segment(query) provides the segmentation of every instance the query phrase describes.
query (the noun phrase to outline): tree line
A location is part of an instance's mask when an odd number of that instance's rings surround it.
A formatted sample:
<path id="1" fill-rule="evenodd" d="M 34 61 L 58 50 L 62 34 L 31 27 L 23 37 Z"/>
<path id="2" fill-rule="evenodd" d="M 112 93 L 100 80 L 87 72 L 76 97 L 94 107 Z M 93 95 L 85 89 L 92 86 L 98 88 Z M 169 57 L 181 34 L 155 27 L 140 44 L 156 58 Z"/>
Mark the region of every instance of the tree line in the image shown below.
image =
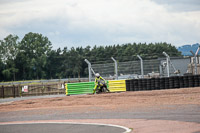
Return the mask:
<path id="1" fill-rule="evenodd" d="M 61 48 L 55 49 L 52 48 L 52 44 L 47 37 L 43 36 L 42 34 L 29 32 L 25 35 L 20 42 L 18 35 L 9 35 L 2 40 L 0 40 L 0 81 L 13 81 L 22 80 L 45 79 L 72 78 L 75 77 L 86 77 L 88 74 L 88 67 L 84 60 L 87 59 L 93 63 L 98 63 L 100 64 L 108 62 L 112 62 L 111 57 L 113 57 L 119 62 L 134 60 L 138 60 L 137 55 L 139 55 L 144 59 L 155 59 L 163 56 L 162 52 L 165 51 L 171 56 L 181 56 L 181 53 L 173 46 L 164 42 L 147 44 L 145 43 L 133 43 L 121 44 L 106 46 L 96 46 L 92 47 L 88 46 L 84 48 L 82 47 L 78 47 L 76 48 L 72 47 L 68 50 L 67 46 L 62 49 Z"/>

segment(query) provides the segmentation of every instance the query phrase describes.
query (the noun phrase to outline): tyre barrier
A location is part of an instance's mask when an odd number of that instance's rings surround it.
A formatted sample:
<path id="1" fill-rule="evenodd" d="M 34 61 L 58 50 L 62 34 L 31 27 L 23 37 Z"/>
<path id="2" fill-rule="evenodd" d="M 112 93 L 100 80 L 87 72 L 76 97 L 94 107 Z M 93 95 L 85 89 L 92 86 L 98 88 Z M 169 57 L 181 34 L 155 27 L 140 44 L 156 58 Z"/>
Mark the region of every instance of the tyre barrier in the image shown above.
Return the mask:
<path id="1" fill-rule="evenodd" d="M 139 91 L 139 83 L 137 79 L 133 79 L 132 81 L 134 86 L 134 90 L 132 91 Z"/>
<path id="2" fill-rule="evenodd" d="M 169 89 L 173 89 L 174 87 L 174 77 L 170 77 L 169 80 Z"/>
<path id="3" fill-rule="evenodd" d="M 195 87 L 199 87 L 200 85 L 200 75 L 192 75 L 188 76 L 178 76 L 159 78 L 140 79 L 120 80 L 109 80 L 107 81 L 107 85 L 108 89 L 112 92 L 131 91 L 153 90 L 168 89 L 182 88 Z M 79 83 L 66 83 L 65 85 L 66 91 L 66 95 L 89 94 L 93 93 L 93 90 L 95 86 L 95 83 L 93 82 L 81 82 Z"/>
<path id="4" fill-rule="evenodd" d="M 130 81 L 134 83 L 130 84 L 130 88 L 134 88 L 136 89 L 132 89 L 133 91 L 150 90 L 168 89 L 186 88 L 189 87 L 199 87 L 200 85 L 200 75 L 193 75 L 189 76 L 177 76 L 169 77 L 159 78 L 141 79 L 133 79 Z"/>
<path id="5" fill-rule="evenodd" d="M 165 89 L 165 78 L 160 78 L 160 89 Z"/>
<path id="6" fill-rule="evenodd" d="M 199 87 L 200 85 L 200 75 L 198 75 L 199 86 L 198 84 Z"/>
<path id="7" fill-rule="evenodd" d="M 126 91 L 134 91 L 132 90 L 131 90 L 130 86 L 134 86 L 131 84 L 131 80 L 126 80 Z"/>
<path id="8" fill-rule="evenodd" d="M 180 88 L 179 82 L 179 78 L 180 77 L 176 76 L 174 78 L 174 88 Z"/>
<path id="9" fill-rule="evenodd" d="M 169 87 L 169 78 L 165 77 L 167 78 L 164 78 L 165 82 L 165 89 L 168 89 Z"/>
<path id="10" fill-rule="evenodd" d="M 195 75 L 194 78 L 194 87 L 198 87 L 199 85 L 199 75 Z"/>
<path id="11" fill-rule="evenodd" d="M 147 79 L 142 79 L 142 90 L 147 90 Z"/>
<path id="12" fill-rule="evenodd" d="M 184 88 L 184 81 L 183 76 L 179 76 L 179 84 L 180 88 Z"/>
<path id="13" fill-rule="evenodd" d="M 155 78 L 151 78 L 153 79 L 150 79 L 151 83 L 151 90 L 155 89 Z"/>
<path id="14" fill-rule="evenodd" d="M 130 80 L 130 90 L 133 91 L 134 91 L 134 87 L 135 87 L 133 80 Z"/>
<path id="15" fill-rule="evenodd" d="M 151 79 L 147 79 L 147 90 L 151 90 Z"/>
<path id="16" fill-rule="evenodd" d="M 138 87 L 137 91 L 142 91 L 143 90 L 142 79 L 138 79 Z"/>
<path id="17" fill-rule="evenodd" d="M 188 76 L 184 76 L 183 79 L 184 88 L 190 87 L 189 86 L 189 81 Z"/>
<path id="18" fill-rule="evenodd" d="M 160 88 L 160 78 L 156 78 L 155 81 L 155 90 L 159 90 Z"/>
<path id="19" fill-rule="evenodd" d="M 188 76 L 189 83 L 189 87 L 194 87 L 194 76 Z"/>

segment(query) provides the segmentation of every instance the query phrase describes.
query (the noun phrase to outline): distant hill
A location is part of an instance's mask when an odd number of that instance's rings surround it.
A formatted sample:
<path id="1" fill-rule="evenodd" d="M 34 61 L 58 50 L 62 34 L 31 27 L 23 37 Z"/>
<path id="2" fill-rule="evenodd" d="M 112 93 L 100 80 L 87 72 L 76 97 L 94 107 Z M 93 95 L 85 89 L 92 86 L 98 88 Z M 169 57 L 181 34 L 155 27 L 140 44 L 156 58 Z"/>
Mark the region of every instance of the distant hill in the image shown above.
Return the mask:
<path id="1" fill-rule="evenodd" d="M 187 56 L 192 56 L 192 53 L 189 51 L 193 51 L 195 53 L 200 45 L 199 43 L 195 43 L 197 44 L 189 45 L 184 45 L 180 47 L 176 48 L 178 49 L 178 51 L 182 52 L 182 55 Z M 199 55 L 200 53 L 200 52 L 198 53 Z"/>

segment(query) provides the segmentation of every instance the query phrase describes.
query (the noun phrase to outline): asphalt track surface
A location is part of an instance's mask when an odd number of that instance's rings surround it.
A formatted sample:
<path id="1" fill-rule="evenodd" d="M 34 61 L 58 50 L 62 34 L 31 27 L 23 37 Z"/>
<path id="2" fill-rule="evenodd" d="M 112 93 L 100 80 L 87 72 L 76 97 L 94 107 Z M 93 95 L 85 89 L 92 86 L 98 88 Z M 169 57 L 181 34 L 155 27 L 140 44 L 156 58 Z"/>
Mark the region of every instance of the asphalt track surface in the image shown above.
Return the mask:
<path id="1" fill-rule="evenodd" d="M 110 125 L 102 125 L 90 124 L 66 123 L 30 123 L 26 124 L 14 124 L 0 125 L 0 129 L 1 133 L 123 133 L 127 131 L 129 131 L 121 127 L 118 127 Z"/>
<path id="2" fill-rule="evenodd" d="M 0 122 L 22 121 L 41 120 L 57 120 L 78 119 L 122 119 L 120 118 L 127 119 L 137 119 L 158 120 L 173 120 L 187 122 L 193 122 L 200 123 L 200 106 L 198 105 L 181 105 L 177 106 L 173 105 L 168 105 L 170 106 L 165 107 L 164 105 L 165 109 L 158 109 L 154 107 L 150 108 L 148 109 L 150 110 L 134 110 L 124 111 L 112 112 L 112 110 L 108 110 L 103 112 L 98 112 L 72 113 L 67 113 L 63 112 L 60 110 L 44 110 L 46 109 L 39 110 L 41 109 L 33 110 L 25 110 L 19 111 L 5 112 L 1 112 L 0 115 Z"/>

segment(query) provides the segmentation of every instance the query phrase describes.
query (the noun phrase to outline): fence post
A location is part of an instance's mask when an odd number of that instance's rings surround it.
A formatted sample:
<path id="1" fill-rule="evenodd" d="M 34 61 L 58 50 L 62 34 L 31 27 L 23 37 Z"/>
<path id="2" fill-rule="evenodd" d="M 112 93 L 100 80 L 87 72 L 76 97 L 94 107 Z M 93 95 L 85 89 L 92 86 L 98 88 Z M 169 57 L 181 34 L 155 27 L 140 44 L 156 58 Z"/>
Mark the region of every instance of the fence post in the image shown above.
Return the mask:
<path id="1" fill-rule="evenodd" d="M 13 84 L 13 96 L 15 99 L 15 86 Z"/>
<path id="2" fill-rule="evenodd" d="M 91 70 L 95 76 L 95 73 L 91 66 L 91 64 L 87 59 L 83 60 L 88 64 L 89 78 L 89 83 L 91 80 L 92 75 Z"/>
<path id="3" fill-rule="evenodd" d="M 22 87 L 20 83 L 19 86 L 19 96 L 22 97 Z"/>
<path id="4" fill-rule="evenodd" d="M 200 48 L 199 46 L 195 54 L 194 55 L 193 51 L 190 51 L 193 55 L 194 56 L 193 63 L 195 63 L 195 70 L 194 71 L 196 76 L 197 72 L 197 62 L 198 58 L 197 60 L 198 53 L 200 49 Z M 192 68 L 192 72 L 193 74 L 193 70 Z"/>
<path id="5" fill-rule="evenodd" d="M 4 86 L 2 84 L 2 97 L 5 98 L 4 93 Z"/>
<path id="6" fill-rule="evenodd" d="M 198 53 L 200 49 L 200 48 L 199 46 L 195 54 L 195 74 L 197 74 L 197 59 Z"/>
<path id="7" fill-rule="evenodd" d="M 116 78 L 118 81 L 118 71 L 117 67 L 118 69 L 117 62 L 113 57 L 110 58 L 114 61 L 115 65 L 115 70 Z"/>
<path id="8" fill-rule="evenodd" d="M 138 55 L 136 56 L 140 59 L 141 69 L 141 73 L 143 79 L 144 77 L 143 64 L 143 62 L 142 58 Z"/>
<path id="9" fill-rule="evenodd" d="M 20 90 L 19 92 L 20 86 L 21 85 L 18 85 L 17 90 L 17 95 L 19 98 L 20 94 Z"/>
<path id="10" fill-rule="evenodd" d="M 162 67 L 163 66 L 159 65 L 160 76 L 162 77 L 163 75 Z"/>
<path id="11" fill-rule="evenodd" d="M 169 58 L 170 58 L 168 54 L 165 52 L 162 53 L 166 56 L 167 68 L 167 73 L 168 77 L 170 77 L 170 73 L 169 62 Z"/>
<path id="12" fill-rule="evenodd" d="M 44 83 L 42 81 L 42 95 L 44 95 L 44 90 L 45 86 L 44 88 Z"/>

